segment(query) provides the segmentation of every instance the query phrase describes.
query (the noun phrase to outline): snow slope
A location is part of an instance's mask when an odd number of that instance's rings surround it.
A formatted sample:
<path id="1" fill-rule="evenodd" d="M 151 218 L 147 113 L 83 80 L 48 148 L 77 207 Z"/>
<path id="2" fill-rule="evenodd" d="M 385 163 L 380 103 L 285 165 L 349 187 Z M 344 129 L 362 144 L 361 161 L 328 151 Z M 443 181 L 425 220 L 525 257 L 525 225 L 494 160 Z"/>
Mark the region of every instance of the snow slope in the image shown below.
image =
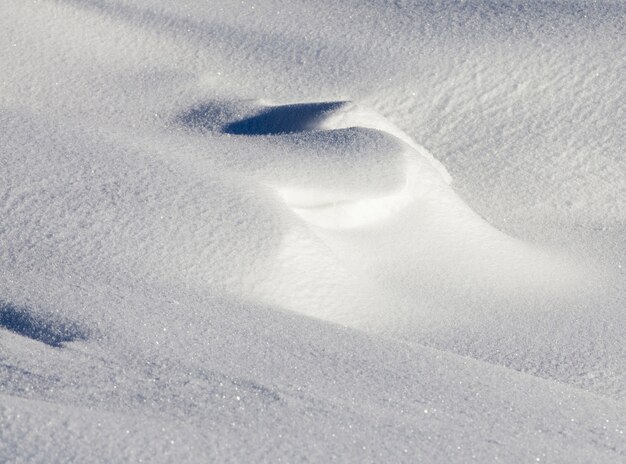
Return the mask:
<path id="1" fill-rule="evenodd" d="M 210 461 L 573 462 L 620 462 L 625 459 L 626 337 L 626 165 L 624 159 L 626 8 L 622 2 L 359 1 L 165 2 L 158 0 L 5 0 L 0 7 L 0 80 L 0 460 L 12 462 Z"/>

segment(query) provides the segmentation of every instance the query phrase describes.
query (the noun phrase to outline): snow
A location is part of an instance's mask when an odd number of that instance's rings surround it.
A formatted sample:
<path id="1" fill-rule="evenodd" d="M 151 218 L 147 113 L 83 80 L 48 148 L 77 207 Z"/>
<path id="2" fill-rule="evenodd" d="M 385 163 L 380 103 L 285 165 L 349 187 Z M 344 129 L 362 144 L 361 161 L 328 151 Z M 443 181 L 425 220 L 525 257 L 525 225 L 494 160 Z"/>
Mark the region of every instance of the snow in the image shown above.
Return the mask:
<path id="1" fill-rule="evenodd" d="M 623 462 L 626 454 L 626 277 L 626 176 L 625 145 L 626 5 L 617 1 L 434 2 L 407 0 L 166 2 L 162 0 L 5 0 L 0 7 L 0 278 L 0 461 L 13 462 L 472 462 Z"/>

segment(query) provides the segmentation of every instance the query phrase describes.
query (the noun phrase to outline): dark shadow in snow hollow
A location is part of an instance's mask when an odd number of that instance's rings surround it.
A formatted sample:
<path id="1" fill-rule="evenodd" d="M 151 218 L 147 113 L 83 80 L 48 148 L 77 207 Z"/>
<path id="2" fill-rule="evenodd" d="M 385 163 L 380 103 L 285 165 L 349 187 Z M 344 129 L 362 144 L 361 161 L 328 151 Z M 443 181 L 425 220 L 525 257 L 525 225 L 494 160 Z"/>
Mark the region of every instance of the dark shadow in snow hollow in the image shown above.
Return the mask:
<path id="1" fill-rule="evenodd" d="M 309 103 L 277 106 L 268 108 L 258 114 L 239 121 L 231 123 L 224 127 L 224 132 L 236 135 L 274 135 L 278 134 L 300 132 L 314 129 L 315 124 L 324 118 L 326 113 L 340 108 L 345 102 L 324 102 L 322 103 Z"/>
<path id="2" fill-rule="evenodd" d="M 63 343 L 86 339 L 88 334 L 87 331 L 75 322 L 67 320 L 54 313 L 36 313 L 24 307 L 19 307 L 0 300 L 0 327 L 21 335 L 46 344 L 53 347 L 61 347 Z"/>
<path id="3" fill-rule="evenodd" d="M 333 102 L 308 103 L 276 106 L 270 106 L 263 108 L 256 114 L 237 120 L 237 109 L 224 102 L 211 102 L 195 107 L 180 115 L 179 120 L 185 127 L 198 130 L 220 131 L 227 134 L 252 136 L 273 135 L 301 132 L 315 129 L 318 123 L 324 120 L 328 114 L 340 108 L 346 102 L 337 101 Z"/>

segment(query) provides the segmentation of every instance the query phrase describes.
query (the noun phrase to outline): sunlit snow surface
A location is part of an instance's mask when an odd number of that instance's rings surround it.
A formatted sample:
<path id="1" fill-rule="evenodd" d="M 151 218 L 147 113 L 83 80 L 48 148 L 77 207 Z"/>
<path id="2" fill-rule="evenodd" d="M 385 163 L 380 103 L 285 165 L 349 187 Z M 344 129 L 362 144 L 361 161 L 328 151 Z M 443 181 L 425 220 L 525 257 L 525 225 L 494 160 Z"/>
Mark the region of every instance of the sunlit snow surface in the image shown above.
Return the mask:
<path id="1" fill-rule="evenodd" d="M 626 4 L 618 1 L 327 1 L 3 0 L 0 9 L 0 462 L 508 462 L 626 462 L 626 187 Z"/>

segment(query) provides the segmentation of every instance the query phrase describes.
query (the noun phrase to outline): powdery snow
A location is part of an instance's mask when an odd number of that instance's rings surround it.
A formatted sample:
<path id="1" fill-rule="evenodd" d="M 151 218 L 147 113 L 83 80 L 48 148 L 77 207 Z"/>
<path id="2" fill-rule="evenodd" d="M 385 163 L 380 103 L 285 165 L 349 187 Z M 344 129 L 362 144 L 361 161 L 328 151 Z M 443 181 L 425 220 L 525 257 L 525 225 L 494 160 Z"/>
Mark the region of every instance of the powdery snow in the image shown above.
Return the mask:
<path id="1" fill-rule="evenodd" d="M 620 2 L 362 1 L 290 1 L 4 0 L 0 12 L 0 263 L 0 461 L 15 462 L 327 462 L 623 462 L 626 458 L 626 254 L 626 165 L 624 159 L 626 6 Z"/>

